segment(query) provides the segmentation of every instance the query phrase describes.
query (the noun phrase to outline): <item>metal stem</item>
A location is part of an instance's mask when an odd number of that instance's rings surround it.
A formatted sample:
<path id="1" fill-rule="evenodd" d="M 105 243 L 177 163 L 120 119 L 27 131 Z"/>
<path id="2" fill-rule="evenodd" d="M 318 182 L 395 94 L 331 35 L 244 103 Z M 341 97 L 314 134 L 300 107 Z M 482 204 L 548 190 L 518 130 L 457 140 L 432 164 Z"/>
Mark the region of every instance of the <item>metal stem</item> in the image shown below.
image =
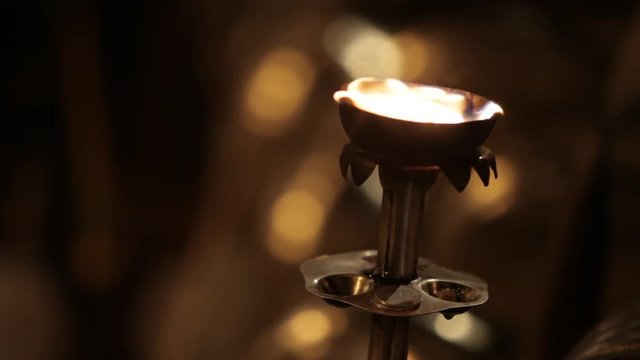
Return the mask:
<path id="1" fill-rule="evenodd" d="M 409 325 L 410 317 L 393 317 L 382 315 L 374 314 L 370 337 L 369 351 L 368 360 L 406 360 L 408 353 Z"/>
<path id="2" fill-rule="evenodd" d="M 436 179 L 437 171 L 405 171 L 393 168 L 389 169 L 380 166 L 380 176 L 384 191 L 383 194 L 382 211 L 377 263 L 380 270 L 380 281 L 387 283 L 405 284 L 415 279 L 417 275 L 418 255 L 418 243 L 424 207 L 424 199 L 426 192 Z M 374 315 L 370 338 L 369 353 L 368 360 L 406 360 L 408 351 L 409 317 L 392 317 L 381 315 Z"/>
<path id="3" fill-rule="evenodd" d="M 382 212 L 378 250 L 378 264 L 382 278 L 394 282 L 409 282 L 417 276 L 418 250 L 418 240 L 423 212 L 425 190 L 420 188 L 416 183 L 408 181 L 390 186 L 386 186 L 383 193 Z"/>

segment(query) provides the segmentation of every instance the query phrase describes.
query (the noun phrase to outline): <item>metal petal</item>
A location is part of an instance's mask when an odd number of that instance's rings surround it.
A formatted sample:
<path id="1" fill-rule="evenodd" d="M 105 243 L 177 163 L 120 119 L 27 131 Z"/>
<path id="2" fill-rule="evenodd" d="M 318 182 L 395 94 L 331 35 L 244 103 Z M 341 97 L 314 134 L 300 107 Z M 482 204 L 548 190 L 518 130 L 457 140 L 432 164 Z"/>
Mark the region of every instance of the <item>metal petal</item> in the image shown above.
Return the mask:
<path id="1" fill-rule="evenodd" d="M 376 166 L 376 164 L 372 162 L 368 161 L 363 161 L 359 159 L 350 164 L 351 166 L 351 174 L 354 184 L 358 186 L 365 182 L 373 172 Z"/>
<path id="2" fill-rule="evenodd" d="M 478 159 L 478 160 L 473 166 L 476 172 L 480 178 L 485 187 L 489 186 L 490 174 L 490 164 L 482 159 Z"/>
<path id="3" fill-rule="evenodd" d="M 485 187 L 489 185 L 490 175 L 491 168 L 495 168 L 495 157 L 493 153 L 488 148 L 484 147 L 480 147 L 478 150 L 478 157 L 473 166 L 476 172 L 482 181 Z"/>
<path id="4" fill-rule="evenodd" d="M 342 175 L 345 179 L 348 179 L 349 168 L 351 171 L 351 177 L 354 183 L 358 186 L 362 184 L 369 177 L 376 167 L 376 163 L 371 160 L 354 145 L 352 143 L 348 143 L 343 148 L 340 158 L 340 167 Z"/>
<path id="5" fill-rule="evenodd" d="M 458 162 L 453 163 L 449 163 L 442 166 L 443 171 L 449 180 L 458 192 L 462 192 L 466 187 L 470 179 L 471 171 L 470 165 L 468 163 Z"/>

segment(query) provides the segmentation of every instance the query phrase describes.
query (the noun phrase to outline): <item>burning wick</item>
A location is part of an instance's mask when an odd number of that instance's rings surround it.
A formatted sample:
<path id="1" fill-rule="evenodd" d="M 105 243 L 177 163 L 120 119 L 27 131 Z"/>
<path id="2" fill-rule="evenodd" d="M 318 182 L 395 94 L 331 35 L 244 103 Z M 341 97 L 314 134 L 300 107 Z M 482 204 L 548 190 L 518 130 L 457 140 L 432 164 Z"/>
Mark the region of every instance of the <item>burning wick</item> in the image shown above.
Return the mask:
<path id="1" fill-rule="evenodd" d="M 447 91 L 443 88 L 413 84 L 408 84 L 396 79 L 387 79 L 361 78 L 349 83 L 346 90 L 337 91 L 334 95 L 335 102 L 345 101 L 364 111 L 385 117 L 400 120 L 424 123 L 454 124 L 472 120 L 478 120 L 490 118 L 493 113 L 502 113 L 502 109 L 496 104 L 491 102 L 480 110 L 479 115 L 473 114 L 473 119 L 465 117 L 466 111 L 470 105 L 467 98 L 461 94 Z"/>

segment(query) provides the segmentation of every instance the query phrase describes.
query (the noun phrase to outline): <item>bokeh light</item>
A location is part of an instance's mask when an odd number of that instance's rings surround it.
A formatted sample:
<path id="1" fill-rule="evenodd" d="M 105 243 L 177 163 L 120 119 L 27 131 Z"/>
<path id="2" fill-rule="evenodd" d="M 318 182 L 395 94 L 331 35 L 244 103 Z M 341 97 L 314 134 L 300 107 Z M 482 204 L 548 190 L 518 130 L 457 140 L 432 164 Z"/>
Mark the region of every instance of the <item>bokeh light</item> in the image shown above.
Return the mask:
<path id="1" fill-rule="evenodd" d="M 334 308 L 324 307 L 303 307 L 295 311 L 283 320 L 276 330 L 275 335 L 275 339 L 278 346 L 286 352 L 294 354 L 299 358 L 304 359 L 314 359 L 321 358 L 327 354 L 330 350 L 329 341 L 333 338 L 343 333 L 347 325 L 347 320 L 343 312 L 338 311 Z"/>
<path id="2" fill-rule="evenodd" d="M 423 358 L 419 356 L 415 350 L 410 348 L 407 355 L 407 360 L 423 360 Z"/>
<path id="3" fill-rule="evenodd" d="M 486 322 L 474 315 L 468 312 L 456 316 L 449 320 L 438 314 L 427 315 L 419 324 L 434 332 L 437 336 L 446 341 L 457 345 L 471 351 L 482 351 L 488 348 L 493 341 L 493 332 L 490 326 Z"/>
<path id="4" fill-rule="evenodd" d="M 286 341 L 294 342 L 298 345 L 305 346 L 314 345 L 327 339 L 332 330 L 332 325 L 328 315 L 317 309 L 306 309 L 294 314 L 287 322 L 284 329 L 287 332 Z"/>
<path id="5" fill-rule="evenodd" d="M 457 342 L 468 337 L 472 330 L 472 322 L 470 316 L 467 314 L 462 314 L 448 320 L 442 316 L 437 316 L 434 322 L 434 330 L 439 337 L 452 342 Z"/>
<path id="6" fill-rule="evenodd" d="M 329 154 L 317 153 L 309 156 L 304 160 L 286 188 L 277 198 L 271 207 L 269 229 L 266 239 L 268 251 L 279 261 L 287 263 L 296 263 L 310 256 L 317 249 L 320 235 L 325 225 L 327 216 L 337 197 L 344 187 L 343 181 L 341 181 Z"/>
<path id="7" fill-rule="evenodd" d="M 389 77 L 393 78 L 401 76 L 403 62 L 401 49 L 390 35 L 361 18 L 353 17 L 343 17 L 328 25 L 324 35 L 324 47 L 329 54 L 344 70 L 351 78 L 368 77 Z"/>
<path id="8" fill-rule="evenodd" d="M 416 33 L 405 31 L 391 35 L 363 19 L 358 17 L 342 17 L 330 24 L 325 31 L 323 42 L 326 51 L 343 69 L 351 78 L 368 77 L 383 77 L 399 78 L 409 81 L 416 80 L 425 74 L 429 61 L 429 51 L 426 41 Z"/>
<path id="9" fill-rule="evenodd" d="M 296 114 L 305 102 L 313 86 L 315 77 L 315 70 L 310 60 L 301 52 L 295 49 L 287 48 L 277 48 L 268 53 L 259 63 L 253 75 L 250 79 L 246 90 L 244 104 L 249 113 L 243 118 L 243 124 L 246 129 L 259 136 L 274 136 L 282 133 L 290 126 Z"/>
<path id="10" fill-rule="evenodd" d="M 276 235 L 280 237 L 280 246 L 291 247 L 308 244 L 314 241 L 322 227 L 324 220 L 326 211 L 320 202 L 314 194 L 304 190 L 291 190 L 280 196 L 273 206 L 271 221 L 272 228 Z M 272 252 L 280 254 L 280 257 L 287 257 L 284 253 L 272 248 Z"/>
<path id="11" fill-rule="evenodd" d="M 420 37 L 417 34 L 409 32 L 401 32 L 393 35 L 393 39 L 400 50 L 402 55 L 401 78 L 404 80 L 410 81 L 419 79 L 426 71 L 428 66 L 429 54 L 426 42 Z"/>

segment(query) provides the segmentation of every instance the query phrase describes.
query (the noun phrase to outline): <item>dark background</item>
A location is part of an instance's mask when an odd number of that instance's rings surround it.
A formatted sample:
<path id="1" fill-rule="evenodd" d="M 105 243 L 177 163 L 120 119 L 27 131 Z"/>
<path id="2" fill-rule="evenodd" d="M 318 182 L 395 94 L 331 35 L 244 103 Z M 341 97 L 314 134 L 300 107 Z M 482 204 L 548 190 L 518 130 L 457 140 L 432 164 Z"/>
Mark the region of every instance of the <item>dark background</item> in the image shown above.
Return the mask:
<path id="1" fill-rule="evenodd" d="M 563 357 L 596 322 L 633 306 L 640 295 L 640 228 L 636 211 L 640 197 L 640 10 L 634 1 L 581 2 L 563 1 L 287 1 L 115 1 L 57 2 L 9 0 L 0 4 L 0 33 L 2 37 L 0 167 L 0 358 L 8 359 L 365 359 L 370 317 L 356 309 L 336 310 L 307 294 L 297 264 L 318 254 L 374 248 L 378 217 L 376 179 L 370 179 L 364 192 L 340 178 L 337 158 L 345 141 L 331 93 L 357 75 L 385 76 L 470 90 L 498 101 L 507 113 L 487 142 L 497 155 L 500 178 L 485 190 L 476 178 L 462 195 L 441 178 L 428 196 L 421 254 L 445 266 L 474 273 L 490 283 L 491 300 L 448 330 L 434 316 L 413 320 L 411 351 L 412 359 L 554 359 Z M 462 340 L 479 336 L 484 340 L 472 347 Z"/>

